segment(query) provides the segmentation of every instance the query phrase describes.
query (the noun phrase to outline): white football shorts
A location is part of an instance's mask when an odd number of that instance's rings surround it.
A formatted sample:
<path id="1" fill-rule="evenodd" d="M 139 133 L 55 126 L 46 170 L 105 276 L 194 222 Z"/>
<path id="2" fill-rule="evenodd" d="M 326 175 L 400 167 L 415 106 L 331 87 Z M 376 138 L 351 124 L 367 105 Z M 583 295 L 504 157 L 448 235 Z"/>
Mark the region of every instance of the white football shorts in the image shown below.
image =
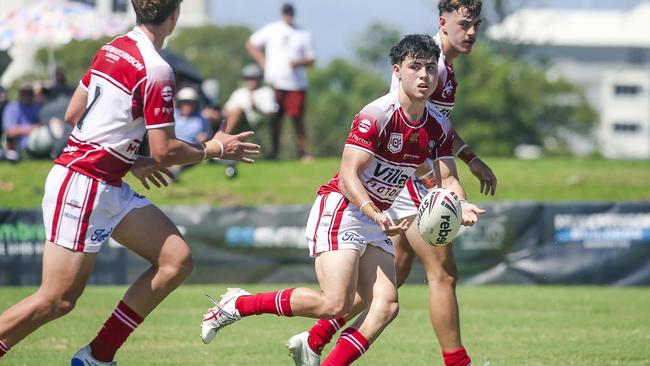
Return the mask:
<path id="1" fill-rule="evenodd" d="M 405 186 L 399 194 L 389 209 L 384 212 L 396 223 L 401 220 L 407 217 L 417 215 L 417 210 L 420 205 L 422 200 L 428 192 L 427 188 L 422 183 L 420 180 L 411 177 L 407 181 Z"/>
<path id="2" fill-rule="evenodd" d="M 103 243 L 108 240 L 116 226 L 131 210 L 144 207 L 152 203 L 143 196 L 139 195 L 125 182 L 119 187 L 109 185 L 57 164 L 51 170 L 47 177 L 42 207 L 46 238 L 57 245 L 80 252 L 94 253 L 99 251 Z"/>
<path id="3" fill-rule="evenodd" d="M 311 210 L 306 227 L 306 232 L 311 258 L 322 252 L 346 249 L 359 250 L 363 256 L 367 245 L 373 245 L 394 256 L 394 250 L 391 240 L 387 237 L 378 225 L 362 213 L 341 194 L 336 192 L 331 192 L 317 196 Z"/>

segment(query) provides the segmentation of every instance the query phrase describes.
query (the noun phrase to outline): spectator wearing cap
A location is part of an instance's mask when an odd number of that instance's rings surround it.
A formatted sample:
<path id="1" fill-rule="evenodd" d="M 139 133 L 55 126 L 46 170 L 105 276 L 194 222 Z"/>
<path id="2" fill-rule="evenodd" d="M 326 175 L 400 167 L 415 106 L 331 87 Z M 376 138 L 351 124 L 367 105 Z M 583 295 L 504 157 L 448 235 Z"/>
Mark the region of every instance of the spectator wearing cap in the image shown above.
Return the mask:
<path id="1" fill-rule="evenodd" d="M 299 27 L 294 22 L 295 10 L 292 4 L 286 3 L 281 7 L 282 19 L 267 25 L 252 34 L 246 43 L 246 48 L 249 53 L 264 70 L 265 79 L 275 90 L 276 100 L 279 106 L 278 110 L 271 119 L 272 145 L 270 158 L 278 158 L 279 148 L 282 125 L 282 120 L 285 114 L 292 119 L 297 140 L 299 157 L 305 161 L 312 160 L 308 153 L 307 140 L 304 123 L 304 113 L 306 98 L 307 81 L 306 68 L 314 63 L 315 55 L 313 50 L 310 32 Z"/>
<path id="2" fill-rule="evenodd" d="M 278 112 L 279 107 L 275 99 L 274 90 L 268 86 L 264 86 L 262 82 L 263 73 L 260 67 L 255 64 L 248 64 L 242 69 L 241 76 L 246 85 L 235 90 L 230 96 L 224 106 L 224 114 L 226 118 L 226 132 L 231 133 L 235 130 L 240 122 L 245 119 L 248 124 L 254 129 L 264 116 L 271 116 Z"/>
<path id="3" fill-rule="evenodd" d="M 18 155 L 27 151 L 29 135 L 34 128 L 39 125 L 39 114 L 41 106 L 34 101 L 34 87 L 30 84 L 24 84 L 20 86 L 18 93 L 18 100 L 9 102 L 3 111 L 2 120 L 4 133 L 6 140 L 6 149 L 7 147 L 6 157 L 11 160 L 18 160 Z"/>
<path id="4" fill-rule="evenodd" d="M 198 91 L 192 87 L 184 87 L 177 92 L 176 99 L 177 104 L 175 110 L 174 116 L 175 120 L 175 130 L 176 138 L 193 144 L 205 142 L 212 137 L 213 133 L 208 120 L 202 116 L 199 106 L 200 97 Z M 191 166 L 186 165 L 182 166 L 173 166 L 169 168 L 177 178 L 181 171 Z"/>

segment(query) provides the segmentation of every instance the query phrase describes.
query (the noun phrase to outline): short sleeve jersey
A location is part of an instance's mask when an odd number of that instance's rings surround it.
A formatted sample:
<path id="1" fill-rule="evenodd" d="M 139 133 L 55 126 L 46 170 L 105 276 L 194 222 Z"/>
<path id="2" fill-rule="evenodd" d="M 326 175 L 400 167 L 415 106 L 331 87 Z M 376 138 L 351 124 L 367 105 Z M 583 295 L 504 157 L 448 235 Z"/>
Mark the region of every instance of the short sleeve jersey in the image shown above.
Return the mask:
<path id="1" fill-rule="evenodd" d="M 123 178 L 137 157 L 137 153 L 147 129 L 174 126 L 174 112 L 173 99 L 175 84 L 172 69 L 161 57 L 150 40 L 137 26 L 130 32 L 113 40 L 101 48 L 96 54 L 89 68 L 79 84 L 88 91 L 87 109 L 70 135 L 67 146 L 54 162 L 111 185 L 120 186 Z"/>
<path id="2" fill-rule="evenodd" d="M 449 120 L 436 109 L 430 102 L 426 103 L 425 113 L 419 121 L 413 122 L 408 120 L 400 104 L 396 93 L 390 93 L 365 106 L 354 119 L 345 147 L 359 149 L 374 156 L 367 168 L 361 173 L 360 178 L 369 196 L 381 211 L 388 209 L 416 168 L 428 158 L 437 159 L 453 156 L 452 151 L 454 136 Z M 320 188 L 319 195 L 330 191 L 339 192 L 338 173 L 328 183 Z"/>
<path id="3" fill-rule="evenodd" d="M 453 65 L 447 62 L 444 53 L 441 51 L 438 61 L 438 83 L 436 88 L 429 98 L 429 99 L 441 113 L 448 117 L 450 116 L 454 106 L 457 87 L 457 82 L 455 76 Z M 396 76 L 393 73 L 391 81 L 391 92 L 396 92 L 399 82 Z M 436 43 L 440 46 L 441 42 L 438 34 L 435 38 Z"/>
<path id="4" fill-rule="evenodd" d="M 297 59 L 310 58 L 315 58 L 312 43 L 312 38 L 310 32 L 297 26 L 293 26 L 288 24 L 283 21 L 278 21 L 269 24 L 263 27 L 251 35 L 249 40 L 253 46 L 260 48 L 264 48 L 265 56 L 265 70 L 264 75 L 267 82 L 276 89 L 283 90 L 305 90 L 307 86 L 307 79 L 306 70 L 305 66 L 293 67 L 290 62 Z"/>

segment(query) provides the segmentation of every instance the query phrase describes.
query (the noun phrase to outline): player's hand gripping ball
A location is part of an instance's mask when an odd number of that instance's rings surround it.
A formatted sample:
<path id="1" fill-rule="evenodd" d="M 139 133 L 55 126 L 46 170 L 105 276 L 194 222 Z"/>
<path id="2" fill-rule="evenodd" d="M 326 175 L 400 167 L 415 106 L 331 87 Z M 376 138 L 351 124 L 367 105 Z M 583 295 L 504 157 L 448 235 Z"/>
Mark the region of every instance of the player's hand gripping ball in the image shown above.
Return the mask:
<path id="1" fill-rule="evenodd" d="M 458 233 L 462 220 L 462 209 L 461 202 L 457 195 L 449 189 L 443 188 L 437 188 L 429 192 L 422 201 L 418 210 L 417 221 L 419 230 L 424 240 L 429 244 L 435 246 L 445 246 L 452 242 Z"/>

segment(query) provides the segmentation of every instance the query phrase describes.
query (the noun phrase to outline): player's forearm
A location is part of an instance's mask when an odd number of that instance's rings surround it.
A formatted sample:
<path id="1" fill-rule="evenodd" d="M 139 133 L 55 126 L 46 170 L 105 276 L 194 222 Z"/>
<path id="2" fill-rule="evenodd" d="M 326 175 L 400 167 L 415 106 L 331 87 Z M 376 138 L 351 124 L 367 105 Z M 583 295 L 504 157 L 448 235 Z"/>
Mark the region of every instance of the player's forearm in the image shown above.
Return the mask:
<path id="1" fill-rule="evenodd" d="M 470 165 L 474 160 L 478 158 L 476 154 L 475 154 L 464 140 L 456 133 L 453 146 L 453 153 L 467 165 Z"/>
<path id="2" fill-rule="evenodd" d="M 457 177 L 456 177 L 452 175 L 445 178 L 442 178 L 442 182 L 441 185 L 443 188 L 447 188 L 456 193 L 461 200 L 466 200 L 466 194 L 461 184 Z"/>
<path id="3" fill-rule="evenodd" d="M 219 157 L 223 154 L 223 147 L 213 140 L 210 140 L 202 144 L 191 144 L 182 140 L 174 139 L 170 139 L 165 146 L 152 147 L 152 158 L 159 164 L 163 166 L 179 165 L 183 165 L 195 163 L 208 159 Z"/>
<path id="4" fill-rule="evenodd" d="M 372 201 L 369 196 L 358 175 L 354 172 L 345 172 L 342 170 L 339 175 L 339 188 L 342 194 L 365 215 L 374 221 L 376 221 L 377 215 L 381 213 L 381 212 Z"/>
<path id="5" fill-rule="evenodd" d="M 315 60 L 312 58 L 304 58 L 300 59 L 294 60 L 293 59 L 292 64 L 294 67 L 303 66 L 310 66 L 314 64 Z"/>

